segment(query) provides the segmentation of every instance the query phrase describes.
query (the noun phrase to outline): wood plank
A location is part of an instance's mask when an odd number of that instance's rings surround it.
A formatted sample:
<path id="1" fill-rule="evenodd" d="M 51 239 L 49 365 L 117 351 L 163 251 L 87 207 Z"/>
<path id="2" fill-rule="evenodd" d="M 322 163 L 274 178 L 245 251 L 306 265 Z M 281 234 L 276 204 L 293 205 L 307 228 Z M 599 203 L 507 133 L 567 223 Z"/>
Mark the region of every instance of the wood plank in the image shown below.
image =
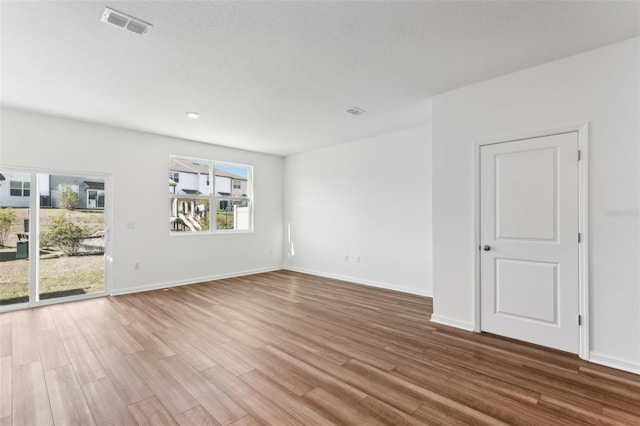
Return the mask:
<path id="1" fill-rule="evenodd" d="M 93 417 L 90 411 L 79 383 L 71 365 L 68 364 L 62 367 L 45 371 L 45 376 L 48 392 L 49 399 L 54 420 L 57 425 L 75 425 L 82 426 L 95 424 Z"/>
<path id="2" fill-rule="evenodd" d="M 66 365 L 70 364 L 70 360 L 57 329 L 53 328 L 37 331 L 37 337 L 40 355 L 44 371 Z"/>
<path id="3" fill-rule="evenodd" d="M 203 407 L 199 405 L 185 412 L 175 417 L 180 426 L 221 426 Z"/>
<path id="4" fill-rule="evenodd" d="M 242 418 L 232 423 L 230 426 L 263 426 L 263 425 L 250 415 L 247 415 Z"/>
<path id="5" fill-rule="evenodd" d="M 366 408 L 378 418 L 382 422 L 385 424 L 390 424 L 400 426 L 415 426 L 426 425 L 423 422 L 371 396 L 368 396 L 359 403 Z"/>
<path id="6" fill-rule="evenodd" d="M 263 349 L 281 358 L 287 367 L 312 383 L 327 390 L 338 397 L 357 403 L 368 395 L 360 390 L 344 382 L 341 378 L 337 378 L 326 372 L 322 369 L 315 366 L 300 359 L 297 354 L 304 352 L 303 350 L 297 352 L 292 356 L 270 346 L 268 346 Z M 322 359 L 322 358 L 314 354 L 317 358 Z M 330 362 L 323 359 L 323 362 Z"/>
<path id="7" fill-rule="evenodd" d="M 74 334 L 62 340 L 80 384 L 84 384 L 106 377 L 106 373 L 102 365 L 96 355 L 87 342 L 82 334 Z"/>
<path id="8" fill-rule="evenodd" d="M 40 360 L 39 350 L 38 346 L 36 333 L 34 329 L 35 325 L 28 322 L 28 316 L 24 315 L 16 316 L 12 323 L 12 353 L 11 351 L 13 365 L 18 366 L 24 364 L 29 364 Z M 23 314 L 23 312 L 18 312 L 15 314 Z"/>
<path id="9" fill-rule="evenodd" d="M 172 375 L 220 424 L 226 425 L 242 417 L 247 414 L 238 404 L 231 399 L 221 390 L 185 362 L 179 356 L 171 356 L 159 361 L 159 364 L 167 373 Z"/>
<path id="10" fill-rule="evenodd" d="M 175 351 L 169 347 L 159 338 L 153 333 L 154 329 L 149 329 L 139 323 L 135 323 L 124 326 L 124 329 L 144 350 L 146 357 L 154 359 L 160 359 L 168 356 L 175 355 Z"/>
<path id="11" fill-rule="evenodd" d="M 366 409 L 360 405 L 354 405 L 347 403 L 342 399 L 338 398 L 321 388 L 317 388 L 304 395 L 304 399 L 308 401 L 320 410 L 326 415 L 333 419 L 337 424 L 354 425 L 361 425 L 378 426 L 386 424 L 377 419 L 372 413 L 368 413 Z"/>
<path id="12" fill-rule="evenodd" d="M 128 426 L 138 426 L 126 405 L 120 397 L 108 377 L 106 377 L 83 385 L 81 385 L 83 392 L 97 426 L 117 425 Z"/>
<path id="13" fill-rule="evenodd" d="M 53 425 L 53 417 L 51 412 L 43 370 L 40 361 L 36 361 L 29 363 L 24 363 L 13 367 L 12 376 L 13 385 L 12 394 L 12 421 L 17 425 L 36 425 L 40 426 Z"/>
<path id="14" fill-rule="evenodd" d="M 167 411 L 162 403 L 155 397 L 149 398 L 130 405 L 129 409 L 139 426 L 178 426 L 177 422 L 171 414 Z"/>
<path id="15" fill-rule="evenodd" d="M 102 348 L 95 351 L 113 385 L 126 404 L 130 404 L 154 396 L 153 392 L 139 375 L 137 370 L 119 351 L 114 348 Z"/>
<path id="16" fill-rule="evenodd" d="M 132 354 L 127 357 L 132 365 L 144 379 L 147 385 L 172 415 L 176 415 L 189 410 L 199 405 L 198 401 L 171 375 L 162 370 L 158 365 L 156 361 L 151 360 L 146 357 L 144 351 Z"/>
<path id="17" fill-rule="evenodd" d="M 218 364 L 223 366 L 234 374 L 237 375 L 243 374 L 253 369 L 254 368 L 241 359 L 235 356 L 223 347 L 204 338 L 192 334 L 188 336 L 188 341 L 196 348 L 204 353 Z"/>
<path id="18" fill-rule="evenodd" d="M 407 413 L 413 413 L 421 404 L 420 399 L 406 391 L 402 386 L 382 374 L 376 374 L 377 371 L 372 367 L 371 374 L 360 374 L 342 366 L 337 366 L 321 358 L 314 354 L 304 351 L 297 351 L 293 356 L 323 371 L 365 393 L 373 396 Z M 349 365 L 353 360 L 344 365 Z"/>
<path id="19" fill-rule="evenodd" d="M 210 368 L 217 366 L 218 364 L 200 350 L 193 348 L 193 349 L 181 352 L 179 352 L 179 356 L 189 363 L 192 367 L 199 371 L 203 371 Z"/>
<path id="20" fill-rule="evenodd" d="M 280 358 L 262 350 L 252 350 L 236 343 L 229 343 L 224 345 L 225 349 L 275 381 L 295 394 L 302 395 L 315 387 L 302 375 L 288 368 L 286 364 Z"/>
<path id="21" fill-rule="evenodd" d="M 305 404 L 302 398 L 278 384 L 265 375 L 256 370 L 240 375 L 240 379 L 267 398 L 282 408 L 288 413 L 302 423 L 306 425 L 330 425 L 334 424 L 329 418 Z"/>
<path id="22" fill-rule="evenodd" d="M 257 420 L 265 424 L 298 426 L 302 424 L 284 410 L 262 395 L 249 386 L 221 365 L 203 372 L 215 385 L 229 395 L 235 401 Z"/>
<path id="23" fill-rule="evenodd" d="M 12 355 L 12 323 L 4 323 L 0 325 L 0 358 L 8 357 Z"/>
<path id="24" fill-rule="evenodd" d="M 12 361 L 11 356 L 6 356 L 1 358 L 0 359 L 0 418 L 10 417 L 12 413 L 12 389 L 13 385 L 12 374 Z"/>

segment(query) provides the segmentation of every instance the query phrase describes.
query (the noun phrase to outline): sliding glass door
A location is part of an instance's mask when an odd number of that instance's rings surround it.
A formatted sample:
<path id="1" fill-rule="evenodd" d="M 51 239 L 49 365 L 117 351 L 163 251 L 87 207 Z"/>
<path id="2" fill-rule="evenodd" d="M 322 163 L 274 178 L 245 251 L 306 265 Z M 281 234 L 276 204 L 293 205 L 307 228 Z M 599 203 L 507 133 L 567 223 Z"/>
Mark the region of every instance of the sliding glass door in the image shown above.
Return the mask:
<path id="1" fill-rule="evenodd" d="M 108 200 L 105 196 L 105 176 L 72 175 L 3 171 L 4 180 L 0 182 L 0 238 L 5 235 L 4 242 L 0 240 L 0 309 L 10 305 L 14 307 L 30 306 L 57 301 L 66 301 L 106 294 L 105 254 L 109 245 L 107 225 Z M 19 191 L 18 182 L 22 183 Z"/>

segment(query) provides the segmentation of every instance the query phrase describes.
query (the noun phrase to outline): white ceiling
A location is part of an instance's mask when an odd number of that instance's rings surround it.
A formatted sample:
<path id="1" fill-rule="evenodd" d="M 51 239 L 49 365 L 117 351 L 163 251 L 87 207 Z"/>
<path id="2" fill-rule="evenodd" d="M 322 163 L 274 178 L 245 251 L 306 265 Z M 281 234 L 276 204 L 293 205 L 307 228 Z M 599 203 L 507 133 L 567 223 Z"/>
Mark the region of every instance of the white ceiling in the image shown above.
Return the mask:
<path id="1" fill-rule="evenodd" d="M 1 101 L 6 106 L 28 109 L 121 127 L 246 149 L 286 155 L 431 122 L 430 97 L 439 93 L 640 35 L 640 2 L 523 2 L 519 1 L 435 2 L 305 2 L 115 1 L 1 1 Z M 142 36 L 100 22 L 105 5 L 155 25 L 149 34 Z M 368 113 L 355 118 L 344 111 L 355 105 Z M 193 121 L 185 117 L 185 111 L 200 111 L 201 118 Z"/>

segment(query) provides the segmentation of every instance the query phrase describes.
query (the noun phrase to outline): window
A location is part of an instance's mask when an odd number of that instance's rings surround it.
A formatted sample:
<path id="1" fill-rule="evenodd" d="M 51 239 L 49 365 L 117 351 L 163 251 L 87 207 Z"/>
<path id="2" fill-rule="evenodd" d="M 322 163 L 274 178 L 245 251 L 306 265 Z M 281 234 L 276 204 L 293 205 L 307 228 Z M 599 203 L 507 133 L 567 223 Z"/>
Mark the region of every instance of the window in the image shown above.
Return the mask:
<path id="1" fill-rule="evenodd" d="M 253 222 L 252 215 L 252 166 L 172 156 L 170 160 L 169 172 L 170 182 L 169 201 L 170 233 L 197 233 L 219 231 L 231 232 L 236 231 L 251 231 Z M 181 181 L 174 179 L 179 172 Z"/>
<path id="2" fill-rule="evenodd" d="M 176 183 L 179 183 L 179 172 L 173 171 L 169 171 L 169 179 Z"/>
<path id="3" fill-rule="evenodd" d="M 30 182 L 14 181 L 10 181 L 10 196 L 15 196 L 26 197 L 30 196 Z"/>

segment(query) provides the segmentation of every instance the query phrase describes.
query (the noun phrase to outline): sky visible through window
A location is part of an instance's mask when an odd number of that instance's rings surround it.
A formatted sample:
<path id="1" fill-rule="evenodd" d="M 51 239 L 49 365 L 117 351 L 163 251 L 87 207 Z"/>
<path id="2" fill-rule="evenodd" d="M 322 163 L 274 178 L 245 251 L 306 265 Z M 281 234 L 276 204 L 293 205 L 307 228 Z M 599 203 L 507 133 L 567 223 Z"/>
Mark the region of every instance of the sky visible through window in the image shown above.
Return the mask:
<path id="1" fill-rule="evenodd" d="M 218 169 L 244 177 L 246 179 L 248 179 L 248 168 L 246 167 L 227 164 L 216 163 L 215 166 Z"/>

